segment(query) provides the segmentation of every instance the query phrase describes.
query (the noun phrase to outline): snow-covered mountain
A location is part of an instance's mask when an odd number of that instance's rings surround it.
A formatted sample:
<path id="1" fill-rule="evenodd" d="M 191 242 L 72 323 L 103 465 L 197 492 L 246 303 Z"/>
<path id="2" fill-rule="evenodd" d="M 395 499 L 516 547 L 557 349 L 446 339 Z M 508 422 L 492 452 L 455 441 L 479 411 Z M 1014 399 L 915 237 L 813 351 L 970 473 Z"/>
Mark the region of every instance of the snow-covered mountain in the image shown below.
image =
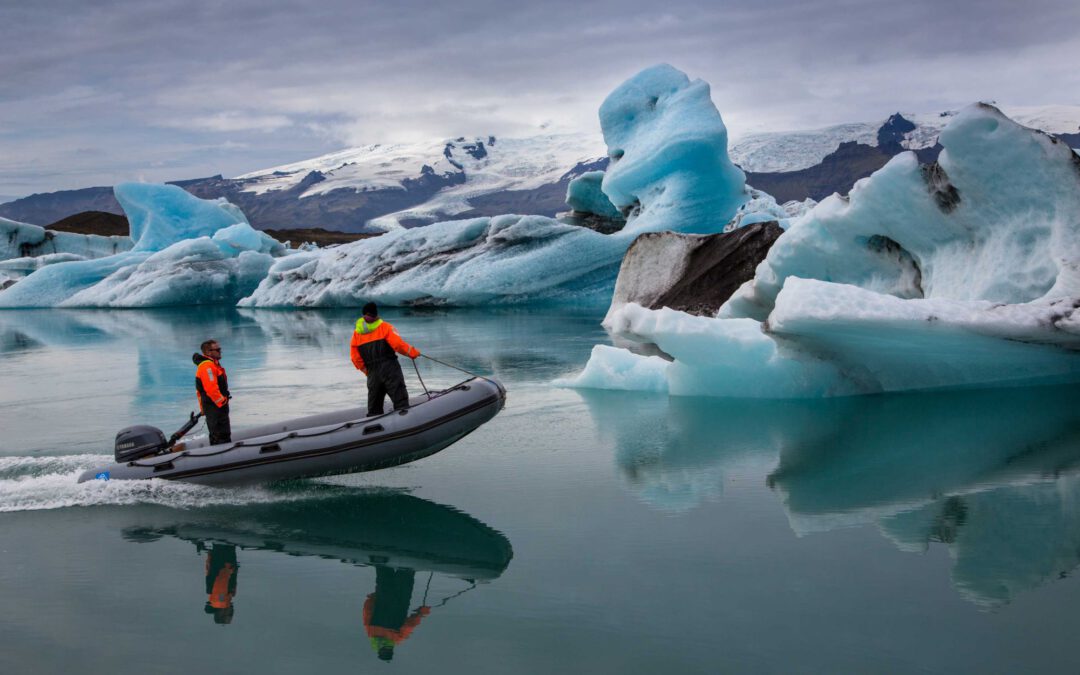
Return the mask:
<path id="1" fill-rule="evenodd" d="M 566 182 L 573 176 L 603 164 L 606 151 L 600 134 L 563 134 L 514 139 L 478 138 L 409 144 L 375 145 L 349 149 L 300 162 L 246 174 L 236 179 L 243 182 L 242 192 L 260 195 L 303 188 L 297 197 L 304 199 L 326 195 L 338 190 L 351 190 L 359 194 L 387 189 L 409 191 L 418 178 L 425 175 L 447 184 L 422 203 L 385 214 L 368 221 L 369 226 L 390 229 L 463 215 L 494 215 L 482 212 L 489 196 L 509 192 L 523 193 Z M 311 175 L 321 176 L 321 181 L 311 181 Z"/>
<path id="2" fill-rule="evenodd" d="M 172 183 L 201 198 L 224 197 L 241 208 L 258 229 L 322 228 L 352 232 L 369 232 L 425 225 L 442 220 L 509 213 L 552 216 L 565 209 L 568 181 L 582 173 L 607 167 L 606 149 L 600 134 L 543 135 L 519 139 L 506 139 L 490 136 L 352 148 L 296 163 L 274 167 L 233 178 L 213 177 Z M 0 206 L 0 214 L 17 221 L 47 225 L 71 214 L 91 210 L 122 214 L 109 186 L 35 195 Z"/>
<path id="3" fill-rule="evenodd" d="M 747 172 L 764 173 L 793 172 L 818 165 L 842 143 L 853 142 L 872 147 L 880 146 L 882 129 L 898 116 L 911 125 L 897 141 L 903 149 L 912 150 L 931 148 L 937 144 L 938 135 L 948 122 L 956 116 L 957 110 L 933 113 L 915 113 L 901 112 L 883 121 L 848 123 L 819 129 L 748 134 L 740 136 L 733 129 L 729 157 Z M 1080 105 L 1050 105 L 1046 106 L 1016 107 L 998 106 L 1004 113 L 1018 123 L 1053 134 L 1080 136 Z M 1080 138 L 1074 138 L 1071 144 L 1075 147 L 1080 144 Z"/>

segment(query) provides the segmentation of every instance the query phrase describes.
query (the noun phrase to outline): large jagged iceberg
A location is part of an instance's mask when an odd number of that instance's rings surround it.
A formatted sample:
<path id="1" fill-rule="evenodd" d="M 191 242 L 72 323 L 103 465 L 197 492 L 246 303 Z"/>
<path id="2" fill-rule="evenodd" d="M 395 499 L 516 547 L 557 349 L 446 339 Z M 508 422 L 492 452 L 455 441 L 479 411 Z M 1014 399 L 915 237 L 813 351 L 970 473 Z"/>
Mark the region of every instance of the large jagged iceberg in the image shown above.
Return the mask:
<path id="1" fill-rule="evenodd" d="M 610 313 L 605 324 L 616 333 L 658 345 L 674 362 L 649 361 L 597 347 L 577 385 L 655 390 L 660 376 L 671 394 L 794 398 L 947 387 L 1047 384 L 1080 380 L 1080 211 L 1080 157 L 1051 136 L 1015 124 L 990 105 L 978 104 L 963 110 L 940 135 L 944 149 L 937 164 L 920 165 L 913 153 L 903 153 L 853 189 L 848 199 L 833 195 L 794 222 L 772 247 L 753 280 L 743 285 L 721 308 L 716 318 L 694 317 L 669 310 L 649 311 L 632 302 Z"/>
<path id="2" fill-rule="evenodd" d="M 141 307 L 225 303 L 232 304 L 252 291 L 270 269 L 274 257 L 286 252 L 283 245 L 251 227 L 240 210 L 225 200 L 202 200 L 175 186 L 129 183 L 116 186 L 114 192 L 128 218 L 131 229 L 132 250 L 90 260 L 65 260 L 41 267 L 0 292 L 0 307 Z"/>
<path id="3" fill-rule="evenodd" d="M 710 97 L 709 86 L 665 64 L 646 69 L 617 88 L 602 104 L 599 117 L 612 162 L 601 183 L 604 194 L 629 217 L 624 228 L 610 235 L 543 217 L 511 215 L 441 223 L 413 230 L 404 230 L 324 251 L 305 252 L 278 261 L 258 289 L 239 304 L 247 306 L 321 306 L 354 305 L 370 299 L 390 304 L 442 304 L 465 305 L 520 302 L 607 303 L 622 256 L 638 234 L 661 229 L 695 233 L 719 232 L 747 199 L 743 173 L 726 158 L 727 131 Z"/>

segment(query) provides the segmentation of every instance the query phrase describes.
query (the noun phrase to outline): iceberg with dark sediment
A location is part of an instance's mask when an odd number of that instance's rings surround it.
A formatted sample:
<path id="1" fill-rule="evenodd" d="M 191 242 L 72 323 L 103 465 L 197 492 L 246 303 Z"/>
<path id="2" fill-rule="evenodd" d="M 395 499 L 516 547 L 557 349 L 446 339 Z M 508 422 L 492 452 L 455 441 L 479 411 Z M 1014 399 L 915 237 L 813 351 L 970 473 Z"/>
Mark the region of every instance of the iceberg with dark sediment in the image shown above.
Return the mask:
<path id="1" fill-rule="evenodd" d="M 250 226 L 242 212 L 224 200 L 202 200 L 175 186 L 131 183 L 116 186 L 115 194 L 130 222 L 132 244 L 129 250 L 88 260 L 63 260 L 38 267 L 0 293 L 0 307 L 144 307 L 223 303 L 232 304 L 250 293 L 265 276 L 275 257 L 285 253 L 284 246 Z"/>
<path id="2" fill-rule="evenodd" d="M 129 250 L 133 244 L 130 238 L 117 236 L 101 236 L 48 230 L 36 225 L 0 218 L 0 261 L 65 255 L 70 256 L 77 256 L 81 259 L 100 258 Z"/>
<path id="3" fill-rule="evenodd" d="M 743 173 L 727 159 L 727 131 L 710 97 L 709 85 L 662 64 L 645 70 L 618 87 L 601 105 L 600 119 L 611 162 L 601 181 L 602 192 L 615 209 L 627 214 L 626 224 L 616 232 L 607 234 L 544 217 L 511 215 L 438 223 L 423 228 L 396 231 L 329 250 L 307 252 L 283 258 L 272 267 L 266 280 L 240 305 L 272 307 L 357 305 L 371 299 L 386 304 L 439 304 L 462 305 L 533 302 L 607 304 L 623 254 L 639 234 L 662 230 L 696 233 L 720 232 L 747 198 Z M 586 208 L 604 210 L 604 203 L 588 189 L 597 176 L 574 187 L 573 199 L 583 198 Z"/>
<path id="4" fill-rule="evenodd" d="M 977 104 L 962 111 L 939 136 L 944 149 L 935 165 L 920 165 L 913 153 L 902 153 L 853 189 L 849 197 L 831 196 L 794 221 L 774 244 L 752 278 L 725 302 L 715 317 L 692 316 L 668 309 L 649 310 L 633 302 L 614 308 L 604 323 L 613 333 L 658 346 L 673 361 L 647 360 L 598 345 L 583 373 L 571 385 L 654 390 L 662 377 L 670 394 L 778 398 L 814 397 L 933 388 L 1047 384 L 1080 381 L 1080 158 L 1061 141 L 1013 122 L 990 105 Z"/>
<path id="5" fill-rule="evenodd" d="M 130 250 L 134 244 L 129 237 L 92 235 L 54 231 L 30 224 L 0 218 L 0 290 L 5 289 L 39 269 L 57 263 L 100 258 Z"/>

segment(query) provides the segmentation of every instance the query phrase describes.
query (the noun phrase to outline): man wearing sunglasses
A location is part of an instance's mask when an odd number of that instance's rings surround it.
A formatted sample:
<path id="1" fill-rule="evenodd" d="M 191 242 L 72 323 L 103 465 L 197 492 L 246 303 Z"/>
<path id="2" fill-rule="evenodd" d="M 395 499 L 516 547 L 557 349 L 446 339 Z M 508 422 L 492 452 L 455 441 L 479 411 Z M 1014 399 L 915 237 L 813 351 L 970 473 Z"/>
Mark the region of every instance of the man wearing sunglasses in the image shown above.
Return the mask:
<path id="1" fill-rule="evenodd" d="M 219 343 L 211 338 L 200 345 L 201 353 L 193 354 L 192 359 L 196 366 L 196 388 L 200 408 L 206 420 L 211 445 L 231 442 L 231 428 L 229 416 L 229 401 L 231 397 L 228 387 L 226 372 L 220 362 L 222 351 Z"/>

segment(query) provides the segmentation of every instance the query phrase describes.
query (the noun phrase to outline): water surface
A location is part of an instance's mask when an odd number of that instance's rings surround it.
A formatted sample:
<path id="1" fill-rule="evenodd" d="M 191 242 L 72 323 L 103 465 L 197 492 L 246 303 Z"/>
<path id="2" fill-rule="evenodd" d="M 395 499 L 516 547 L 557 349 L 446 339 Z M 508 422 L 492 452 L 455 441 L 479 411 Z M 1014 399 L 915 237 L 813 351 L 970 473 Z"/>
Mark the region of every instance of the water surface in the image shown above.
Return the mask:
<path id="1" fill-rule="evenodd" d="M 195 404 L 190 354 L 209 336 L 221 341 L 234 395 L 233 427 L 359 404 L 365 397 L 363 378 L 347 361 L 352 312 L 205 310 L 174 311 L 16 311 L 0 313 L 0 604 L 0 671 L 48 673 L 361 671 L 440 672 L 1076 672 L 1080 658 L 1071 647 L 1080 595 L 1073 573 L 1080 561 L 1080 390 L 1067 387 L 884 396 L 811 402 L 729 401 L 554 388 L 550 381 L 583 368 L 592 345 L 607 341 L 596 314 L 519 310 L 388 312 L 404 339 L 444 361 L 499 378 L 509 388 L 508 406 L 492 422 L 438 455 L 392 470 L 277 486 L 224 490 L 168 483 L 74 482 L 80 470 L 107 458 L 117 429 L 138 422 L 175 430 Z M 420 372 L 427 386 L 448 386 L 461 374 L 426 362 Z M 410 391 L 419 391 L 417 374 L 406 368 Z"/>

